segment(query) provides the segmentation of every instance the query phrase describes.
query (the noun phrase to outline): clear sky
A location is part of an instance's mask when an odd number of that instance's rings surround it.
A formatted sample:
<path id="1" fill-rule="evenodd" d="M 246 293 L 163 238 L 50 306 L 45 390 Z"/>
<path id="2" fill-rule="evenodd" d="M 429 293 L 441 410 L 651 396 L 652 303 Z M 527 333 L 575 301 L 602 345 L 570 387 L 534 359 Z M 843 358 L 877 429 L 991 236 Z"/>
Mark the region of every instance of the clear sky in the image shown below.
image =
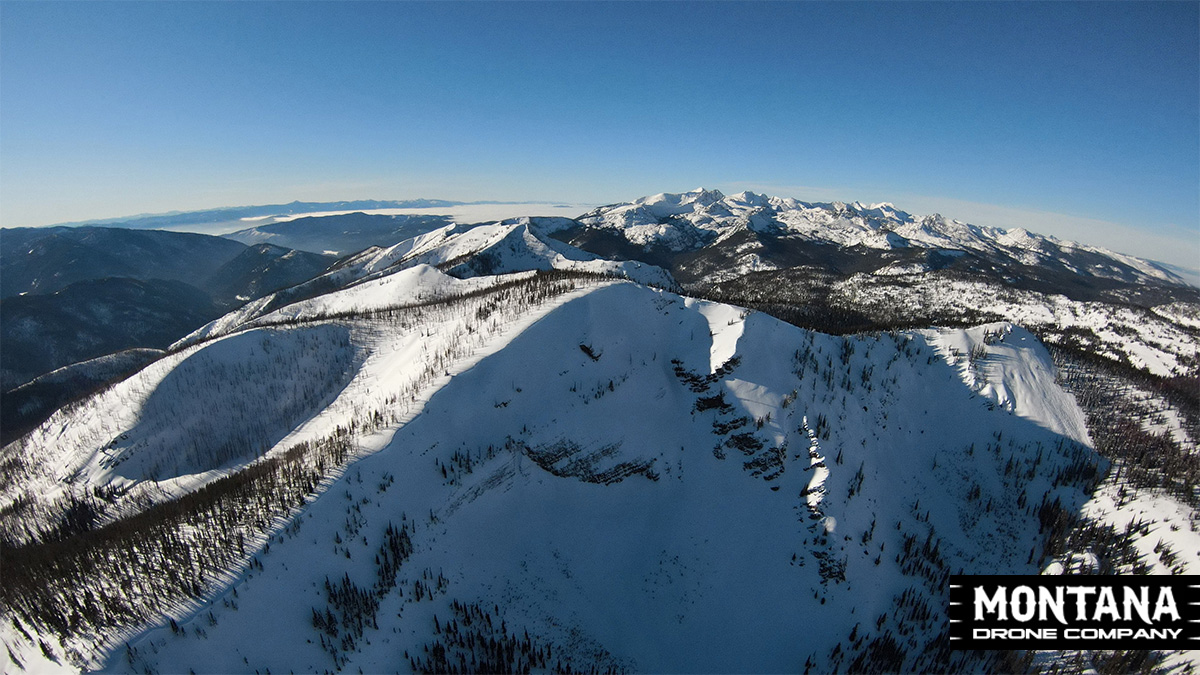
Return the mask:
<path id="1" fill-rule="evenodd" d="M 440 198 L 606 203 L 702 186 L 731 191 L 747 189 L 814 201 L 888 201 L 915 213 L 937 212 L 980 224 L 1031 229 L 1200 268 L 1200 2 L 911 3 L 580 3 L 18 2 L 0 1 L 0 226 L 21 226 L 152 212 L 305 200 Z"/>

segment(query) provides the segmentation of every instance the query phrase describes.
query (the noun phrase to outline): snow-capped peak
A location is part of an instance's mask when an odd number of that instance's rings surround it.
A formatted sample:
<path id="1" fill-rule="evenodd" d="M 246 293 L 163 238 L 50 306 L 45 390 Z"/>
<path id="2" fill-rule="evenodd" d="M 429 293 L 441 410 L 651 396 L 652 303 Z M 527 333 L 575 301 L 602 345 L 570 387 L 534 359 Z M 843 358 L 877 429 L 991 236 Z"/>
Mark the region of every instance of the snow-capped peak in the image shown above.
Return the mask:
<path id="1" fill-rule="evenodd" d="M 708 204 L 724 199 L 725 195 L 718 190 L 709 190 L 703 187 L 699 187 L 683 195 L 687 201 Z"/>
<path id="2" fill-rule="evenodd" d="M 772 199 L 766 195 L 756 193 L 749 191 L 744 191 L 727 197 L 726 201 L 736 204 L 740 204 L 751 207 L 764 208 L 770 207 Z"/>
<path id="3" fill-rule="evenodd" d="M 661 193 L 636 200 L 629 206 L 638 207 L 644 207 L 656 216 L 662 217 L 682 214 L 695 211 L 711 205 L 724 199 L 724 195 L 718 191 L 699 188 L 690 192 L 678 193 Z"/>

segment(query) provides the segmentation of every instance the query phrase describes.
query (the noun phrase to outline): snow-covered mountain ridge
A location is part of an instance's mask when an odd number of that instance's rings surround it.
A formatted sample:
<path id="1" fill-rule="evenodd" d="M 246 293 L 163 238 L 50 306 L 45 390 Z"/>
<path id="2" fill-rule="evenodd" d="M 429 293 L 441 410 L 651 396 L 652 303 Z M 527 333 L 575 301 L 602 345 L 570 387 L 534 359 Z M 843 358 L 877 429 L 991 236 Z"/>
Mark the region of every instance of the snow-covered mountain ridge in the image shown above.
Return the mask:
<path id="1" fill-rule="evenodd" d="M 686 193 L 653 195 L 627 203 L 600 207 L 577 219 L 577 227 L 559 228 L 551 235 L 609 257 L 653 262 L 670 270 L 688 293 L 758 308 L 809 328 L 847 332 L 936 324 L 958 325 L 1005 320 L 1026 326 L 1047 340 L 1162 377 L 1200 376 L 1200 335 L 1193 317 L 1200 306 L 1200 293 L 1157 263 L 1028 232 L 974 226 L 937 215 L 916 217 L 887 204 L 812 203 L 745 192 L 726 197 L 717 191 L 701 189 Z"/>
<path id="2" fill-rule="evenodd" d="M 1026 289 L 994 298 L 994 319 L 971 326 L 823 333 L 735 305 L 685 296 L 668 271 L 647 262 L 609 258 L 568 245 L 586 228 L 579 219 L 522 218 L 473 226 L 454 224 L 344 258 L 316 277 L 246 304 L 192 334 L 134 374 L 60 410 L 0 453 L 0 638 L 8 648 L 7 668 L 169 672 L 582 670 L 643 671 L 1008 671 L 1028 667 L 990 653 L 955 652 L 946 643 L 946 575 L 1064 571 L 1188 573 L 1200 555 L 1194 485 L 1196 420 L 1168 387 L 1194 366 L 1196 339 L 1187 301 L 1137 309 L 1108 330 L 1146 364 L 1136 387 L 1065 357 L 1093 354 L 1055 342 L 1083 325 L 1102 333 L 1108 305 L 1064 299 L 1033 315 L 1046 298 Z M 836 277 L 829 294 L 878 317 L 927 292 L 923 304 L 982 305 L 992 286 L 904 266 L 983 255 L 891 241 L 886 248 L 824 243 L 822 250 L 900 252 L 883 268 Z M 700 192 L 640 200 L 630 218 L 696 219 L 701 248 L 681 253 L 674 270 L 703 261 L 705 246 L 770 258 L 779 223 L 758 218 L 773 198 Z M 812 278 L 729 268 L 738 274 L 708 287 L 719 292 L 742 282 L 777 306 L 804 307 Z M 882 220 L 912 218 L 886 205 L 858 207 Z M 1121 405 L 1149 412 L 1131 424 Z M 899 280 L 905 300 L 882 292 Z M 1045 332 L 1040 321 L 1064 325 L 1062 334 Z M 1121 459 L 1115 475 L 1104 457 Z"/>
<path id="3" fill-rule="evenodd" d="M 1057 239 L 1018 228 L 1010 230 L 976 226 L 936 214 L 916 217 L 887 203 L 864 205 L 858 202 L 809 203 L 794 199 L 762 195 L 747 191 L 730 196 L 703 188 L 680 194 L 663 193 L 620 204 L 600 207 L 576 219 L 584 226 L 614 233 L 633 244 L 647 248 L 661 247 L 679 253 L 718 243 L 742 230 L 851 247 L 858 246 L 882 250 L 917 248 L 954 252 L 969 252 L 1003 257 L 1028 265 L 1056 264 L 1079 274 L 1130 281 L 1144 278 L 1182 284 L 1182 278 L 1152 262 L 1100 248 Z"/>
<path id="4" fill-rule="evenodd" d="M 8 559 L 41 561 L 9 579 L 4 600 L 17 620 L 4 636 L 19 663 L 131 670 L 444 669 L 454 664 L 660 670 L 910 669 L 996 667 L 988 661 L 960 661 L 942 646 L 944 578 L 952 570 L 1028 572 L 1051 560 L 1046 518 L 1079 511 L 1099 467 L 1079 407 L 1055 385 L 1050 357 L 1031 334 L 1011 324 L 850 337 L 816 334 L 740 308 L 692 299 L 612 278 L 614 268 L 567 249 L 545 246 L 529 222 L 438 232 L 346 260 L 326 280 L 241 314 L 91 399 L 61 411 L 3 453 L 9 480 L 1 489 L 6 541 L 25 542 Z M 531 636 L 515 653 L 489 654 L 461 632 L 470 619 L 495 623 L 483 641 Z M 138 596 L 121 591 L 137 579 Z"/>
<path id="5" fill-rule="evenodd" d="M 671 289 L 677 286 L 670 274 L 658 267 L 634 261 L 610 261 L 580 250 L 549 237 L 546 233 L 569 226 L 570 220 L 551 218 L 519 218 L 500 222 L 477 225 L 451 224 L 387 247 L 371 247 L 342 261 L 327 272 L 303 284 L 259 299 L 198 329 L 175 344 L 176 349 L 203 339 L 214 337 L 290 305 L 290 313 L 313 311 L 313 303 L 302 304 L 298 301 L 354 285 L 364 286 L 353 295 L 339 295 L 338 303 L 347 298 L 362 298 L 362 302 L 341 306 L 340 312 L 366 311 L 381 303 L 417 303 L 442 296 L 446 282 L 456 286 L 456 292 L 469 293 L 492 284 L 501 275 L 537 271 L 562 270 L 626 278 L 643 284 Z M 418 272 L 427 283 L 395 283 L 390 277 L 398 271 L 434 267 L 445 271 L 452 279 Z M 468 283 L 455 285 L 452 278 L 477 279 Z"/>

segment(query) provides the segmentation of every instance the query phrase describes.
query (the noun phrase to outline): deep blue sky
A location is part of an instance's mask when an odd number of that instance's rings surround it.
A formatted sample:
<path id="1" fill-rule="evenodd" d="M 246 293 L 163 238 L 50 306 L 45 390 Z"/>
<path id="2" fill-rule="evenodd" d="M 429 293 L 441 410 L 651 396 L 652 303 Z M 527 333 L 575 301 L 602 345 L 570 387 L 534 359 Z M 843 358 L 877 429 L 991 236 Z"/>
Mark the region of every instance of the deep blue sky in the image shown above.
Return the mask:
<path id="1" fill-rule="evenodd" d="M 1031 229 L 1099 243 L 1144 255 L 1156 241 L 1163 260 L 1200 267 L 1200 14 L 1199 3 L 615 3 L 28 3 L 0 2 L 0 225 L 17 226 L 160 211 L 306 199 L 403 198 L 538 200 L 602 203 L 697 187 L 744 188 L 812 200 L 891 201 L 904 208 L 1011 228 L 1027 219 Z"/>

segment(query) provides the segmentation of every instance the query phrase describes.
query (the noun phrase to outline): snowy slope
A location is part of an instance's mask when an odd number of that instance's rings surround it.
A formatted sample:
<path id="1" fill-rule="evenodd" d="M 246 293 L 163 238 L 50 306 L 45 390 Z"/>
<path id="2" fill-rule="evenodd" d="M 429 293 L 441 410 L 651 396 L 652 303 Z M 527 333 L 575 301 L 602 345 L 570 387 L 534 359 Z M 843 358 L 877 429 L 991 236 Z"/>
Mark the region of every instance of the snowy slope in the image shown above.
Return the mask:
<path id="1" fill-rule="evenodd" d="M 907 671 L 939 664 L 935 641 L 944 631 L 944 575 L 959 569 L 991 573 L 1036 571 L 1040 560 L 1039 503 L 1078 509 L 1092 453 L 1082 444 L 1072 400 L 1046 381 L 1046 356 L 1028 335 L 1001 325 L 960 333 L 908 333 L 844 339 L 804 331 L 759 314 L 602 278 L 563 282 L 525 275 L 458 280 L 422 265 L 301 302 L 270 321 L 183 349 L 71 411 L 62 411 L 22 442 L 4 448 L 4 460 L 18 459 L 28 491 L 0 490 L 5 505 L 30 492 L 39 500 L 6 516 L 5 527 L 50 525 L 70 494 L 117 489 L 101 518 L 153 511 L 152 503 L 214 482 L 252 463 L 306 456 L 303 444 L 350 436 L 348 465 L 327 466 L 316 492 L 238 534 L 240 553 L 194 597 L 163 598 L 148 632 L 134 624 L 47 643 L 56 658 L 118 670 L 209 671 L 405 670 L 443 649 L 480 656 L 439 627 L 487 609 L 496 639 L 524 639 L 574 667 L 611 666 L 640 670 L 768 671 L 865 667 Z M 46 658 L 5 621 L 3 639 L 26 661 Z M 871 642 L 892 640 L 907 654 L 900 663 L 871 662 Z M 964 371 L 951 350 L 981 345 L 986 368 Z M 200 552 L 213 525 L 201 520 L 179 531 Z M 454 261 L 453 247 L 411 247 L 430 262 Z M 528 232 L 518 226 L 474 233 L 486 242 Z M 123 571 L 100 564 L 90 574 L 116 580 Z M 915 602 L 931 611 L 924 620 L 903 619 Z"/>
<path id="2" fill-rule="evenodd" d="M 663 269 L 633 261 L 616 261 L 606 260 L 550 238 L 546 234 L 571 225 L 571 221 L 559 218 L 531 218 L 523 217 L 490 224 L 442 228 L 413 240 L 412 247 L 403 260 L 406 265 L 422 263 L 442 267 L 454 276 L 474 276 L 530 270 L 560 269 L 624 277 L 643 284 L 671 288 L 676 284 Z"/>
<path id="3" fill-rule="evenodd" d="M 957 369 L 966 385 L 1001 408 L 1038 425 L 1084 444 L 1091 445 L 1083 415 L 1070 396 L 1056 385 L 1056 370 L 1048 352 L 1033 335 L 1024 329 L 1005 322 L 961 330 L 948 329 L 921 331 L 945 360 Z"/>
<path id="4" fill-rule="evenodd" d="M 635 261 L 608 261 L 550 238 L 546 234 L 573 222 L 558 218 L 522 218 L 479 225 L 450 225 L 385 248 L 372 247 L 343 260 L 324 275 L 287 290 L 256 300 L 202 327 L 171 346 L 175 349 L 223 334 L 294 303 L 360 284 L 365 288 L 331 302 L 345 312 L 374 308 L 381 302 L 388 305 L 423 302 L 453 288 L 453 292 L 465 293 L 494 284 L 500 275 L 525 272 L 559 270 L 626 278 L 640 283 L 667 288 L 676 288 L 673 278 L 663 269 Z M 330 302 L 320 301 L 295 311 L 310 312 L 318 305 L 332 311 Z M 457 283 L 447 276 L 465 279 L 479 278 L 479 282 Z M 381 281 L 390 275 L 398 275 L 395 280 Z M 419 267 L 422 272 L 405 273 Z M 435 267 L 447 274 L 436 273 Z"/>
<path id="5" fill-rule="evenodd" d="M 4 457 L 14 459 L 8 480 L 0 485 L 0 509 L 24 503 L 3 526 L 10 539 L 28 539 L 20 530 L 50 524 L 62 504 L 98 485 L 123 497 L 111 510 L 114 518 L 153 501 L 196 488 L 246 466 L 286 438 L 291 443 L 318 436 L 363 414 L 365 389 L 371 412 L 386 410 L 391 417 L 402 414 L 395 401 L 412 398 L 437 375 L 446 358 L 467 355 L 516 320 L 531 320 L 537 313 L 513 314 L 529 307 L 527 301 L 512 301 L 508 312 L 497 312 L 487 324 L 468 326 L 482 309 L 498 303 L 495 297 L 470 295 L 481 289 L 532 282 L 527 274 L 462 281 L 423 266 L 268 314 L 261 328 L 244 329 L 168 354 L 140 372 L 72 408 L 61 410 L 25 437 L 3 449 Z M 363 291 L 375 293 L 367 308 L 381 318 L 367 322 L 312 321 L 297 325 L 295 320 L 362 310 Z M 425 339 L 441 329 L 441 343 Z M 439 297 L 444 304 L 422 308 Z"/>
<path id="6" fill-rule="evenodd" d="M 3 420 L 3 443 L 14 440 L 63 405 L 111 381 L 135 372 L 165 353 L 161 350 L 149 349 L 129 349 L 59 368 L 11 390 L 0 393 L 0 416 Z"/>

